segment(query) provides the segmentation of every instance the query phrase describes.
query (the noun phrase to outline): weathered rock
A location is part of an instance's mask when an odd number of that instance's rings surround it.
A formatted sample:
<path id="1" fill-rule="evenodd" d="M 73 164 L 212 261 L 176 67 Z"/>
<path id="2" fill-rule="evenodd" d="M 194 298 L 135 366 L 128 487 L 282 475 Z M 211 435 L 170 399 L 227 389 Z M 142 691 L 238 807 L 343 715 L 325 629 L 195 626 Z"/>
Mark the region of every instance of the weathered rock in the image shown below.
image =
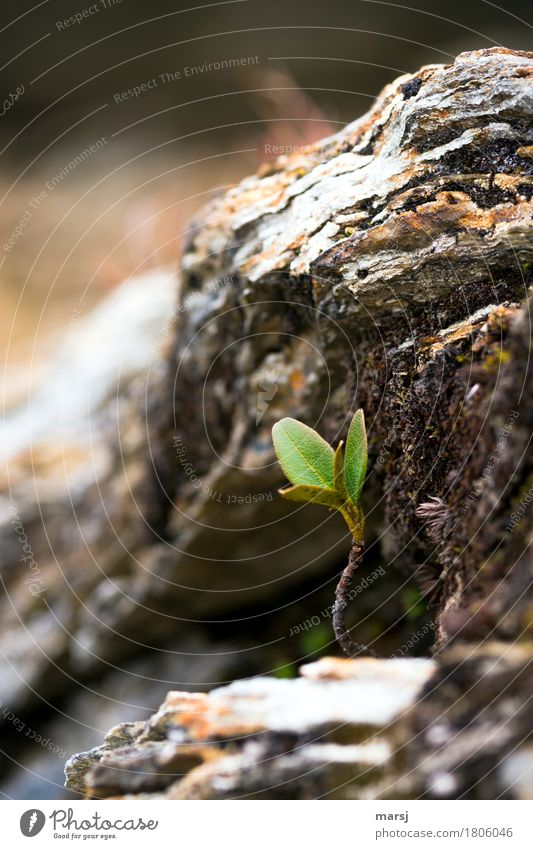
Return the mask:
<path id="1" fill-rule="evenodd" d="M 100 762 L 109 751 L 115 748 L 123 749 L 128 743 L 133 742 L 142 729 L 143 723 L 123 723 L 112 728 L 105 737 L 103 744 L 88 751 L 75 756 L 67 762 L 65 770 L 69 788 L 76 789 L 82 786 L 86 774 L 89 769 Z"/>
<path id="2" fill-rule="evenodd" d="M 292 681 L 269 678 L 258 678 L 235 683 L 207 694 L 170 692 L 158 712 L 132 734 L 133 725 L 112 730 L 110 740 L 91 752 L 73 756 L 66 766 L 68 788 L 92 797 L 127 796 L 157 792 L 161 799 L 258 797 L 311 798 L 319 794 L 350 799 L 368 791 L 366 787 L 386 775 L 394 760 L 390 742 L 395 720 L 413 701 L 436 667 L 433 661 L 421 659 L 374 660 L 364 659 L 353 661 L 326 658 L 302 668 L 302 677 Z M 128 745 L 120 747 L 116 744 L 122 733 L 128 734 Z"/>
<path id="3" fill-rule="evenodd" d="M 533 645 L 530 641 L 515 646 L 495 641 L 478 644 L 462 644 L 444 652 L 440 658 L 438 670 L 398 731 L 395 744 L 398 750 L 405 748 L 410 769 L 397 783 L 391 782 L 380 790 L 385 797 L 391 794 L 401 797 L 407 789 L 420 798 L 533 799 L 531 780 L 531 701 L 533 697 Z"/>
<path id="4" fill-rule="evenodd" d="M 169 693 L 161 708 L 145 723 L 139 723 L 127 746 L 115 748 L 116 734 L 99 749 L 73 756 L 67 765 L 67 787 L 89 797 L 185 799 L 284 798 L 405 798 L 533 798 L 530 774 L 532 761 L 530 703 L 533 693 L 532 646 L 514 647 L 495 642 L 482 645 L 467 645 L 444 652 L 439 662 L 421 659 L 377 660 L 363 659 L 351 661 L 326 658 L 301 669 L 303 677 L 291 682 L 265 678 L 236 683 L 206 694 Z"/>
<path id="5" fill-rule="evenodd" d="M 107 662 L 172 640 L 173 646 L 200 621 L 234 616 L 246 608 L 291 603 L 291 588 L 320 574 L 332 578 L 347 544 L 334 517 L 306 508 L 292 509 L 272 494 L 282 480 L 271 451 L 270 426 L 280 416 L 293 415 L 315 425 L 332 442 L 343 436 L 352 408 L 363 405 L 368 423 L 371 458 L 367 502 L 369 536 L 375 535 L 374 557 L 414 577 L 432 596 L 441 649 L 451 641 L 491 635 L 510 641 L 522 638 L 531 622 L 530 476 L 531 395 L 529 286 L 532 265 L 531 54 L 497 48 L 460 55 L 452 66 L 429 66 L 388 86 L 367 115 L 304 153 L 282 158 L 216 201 L 193 227 L 180 274 L 178 306 L 163 331 L 165 355 L 154 355 L 149 372 L 137 361 L 127 378 L 99 396 L 88 443 L 85 411 L 69 420 L 68 445 L 50 452 L 58 432 L 38 432 L 38 444 L 19 445 L 10 467 L 11 498 L 39 570 L 37 575 L 20 564 L 20 540 L 7 499 L 1 531 L 5 546 L 2 652 L 6 658 L 7 704 L 25 710 L 35 697 L 61 692 L 80 677 L 104 671 Z M 87 357 L 79 381 L 91 382 L 92 359 Z"/>
<path id="6" fill-rule="evenodd" d="M 194 632 L 180 640 L 179 651 L 168 649 L 144 653 L 131 659 L 124 668 L 110 670 L 104 678 L 78 686 L 56 710 L 35 712 L 23 721 L 18 713 L 11 719 L 4 705 L 1 711 L 4 725 L 2 766 L 17 765 L 2 780 L 1 788 L 8 798 L 64 798 L 64 762 L 75 750 L 98 750 L 107 728 L 149 719 L 170 689 L 190 690 L 209 689 L 221 682 L 230 681 L 238 674 L 259 668 L 260 661 L 254 652 L 246 653 L 246 660 L 242 658 L 242 642 L 218 642 L 215 647 L 211 639 Z M 39 744 L 39 740 L 50 741 L 52 749 Z"/>

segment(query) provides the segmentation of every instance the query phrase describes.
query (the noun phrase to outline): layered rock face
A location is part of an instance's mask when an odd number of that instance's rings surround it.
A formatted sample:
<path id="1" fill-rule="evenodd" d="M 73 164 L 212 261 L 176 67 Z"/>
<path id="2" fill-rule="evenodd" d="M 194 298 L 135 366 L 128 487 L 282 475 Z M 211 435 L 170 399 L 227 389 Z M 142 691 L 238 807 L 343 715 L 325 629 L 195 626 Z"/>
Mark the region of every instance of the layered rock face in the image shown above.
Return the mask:
<path id="1" fill-rule="evenodd" d="M 9 423 L 10 472 L 5 494 L 2 634 L 6 704 L 24 712 L 40 697 L 53 698 L 88 676 L 105 680 L 110 664 L 164 645 L 179 653 L 180 642 L 213 621 L 290 604 L 292 591 L 306 582 L 333 580 L 349 544 L 334 516 L 289 506 L 274 495 L 282 480 L 271 449 L 270 428 L 278 418 L 289 414 L 314 426 L 332 443 L 343 437 L 353 409 L 362 405 L 368 423 L 371 472 L 366 489 L 370 561 L 415 582 L 431 601 L 439 652 L 451 643 L 504 645 L 519 642 L 527 655 L 532 605 L 529 503 L 533 469 L 529 440 L 532 433 L 529 289 L 532 254 L 532 55 L 496 48 L 460 55 L 452 66 L 428 66 L 387 86 L 369 113 L 325 141 L 271 164 L 213 203 L 193 224 L 179 277 L 177 306 L 169 307 L 174 284 L 168 279 L 156 288 L 161 322 L 145 347 L 128 335 L 126 318 L 123 350 L 131 359 L 124 375 L 122 358 L 95 383 L 93 358 L 80 356 L 70 380 L 96 386 L 87 403 L 68 409 L 58 451 L 58 427 L 42 393 L 42 427 L 21 442 L 23 412 L 13 411 Z M 377 586 L 374 621 L 381 621 L 392 589 L 388 578 Z M 27 536 L 39 574 L 20 567 L 20 532 Z M 155 301 L 148 282 L 137 302 L 139 316 Z M 82 343 L 97 338 L 97 322 L 81 321 Z M 472 682 L 483 667 L 478 649 L 472 649 Z"/>
<path id="2" fill-rule="evenodd" d="M 402 659 L 385 661 L 324 659 L 302 668 L 300 679 L 289 681 L 265 677 L 238 682 L 206 694 L 170 692 L 160 709 L 147 722 L 114 727 L 101 747 L 74 757 L 66 764 L 67 787 L 92 797 L 129 796 L 143 794 L 144 798 L 188 799 L 267 798 L 307 798 L 322 795 L 334 798 L 352 798 L 374 792 L 390 775 L 394 756 L 393 731 L 395 718 L 411 703 L 436 666 L 431 660 Z"/>
<path id="3" fill-rule="evenodd" d="M 531 663 L 531 645 L 518 648 L 490 642 L 483 647 L 470 645 L 443 654 L 440 663 L 420 658 L 340 660 L 328 657 L 302 668 L 300 678 L 288 682 L 267 677 L 238 682 L 207 694 L 170 692 L 161 707 L 148 721 L 119 725 L 110 731 L 102 745 L 72 757 L 66 766 L 67 788 L 90 798 L 157 799 L 295 799 L 532 798 L 533 747 L 527 741 L 531 731 L 528 703 L 533 695 L 532 679 L 527 666 Z"/>

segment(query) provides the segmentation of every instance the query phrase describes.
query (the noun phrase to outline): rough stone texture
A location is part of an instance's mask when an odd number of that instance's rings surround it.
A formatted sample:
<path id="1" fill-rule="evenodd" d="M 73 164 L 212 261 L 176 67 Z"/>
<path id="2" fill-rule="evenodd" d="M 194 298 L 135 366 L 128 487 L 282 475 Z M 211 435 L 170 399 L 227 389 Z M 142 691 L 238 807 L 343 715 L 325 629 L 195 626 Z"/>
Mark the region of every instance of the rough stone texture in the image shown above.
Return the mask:
<path id="1" fill-rule="evenodd" d="M 524 406 L 530 374 L 528 364 L 529 303 L 523 304 L 531 274 L 532 179 L 531 94 L 532 55 L 497 49 L 461 55 L 452 67 L 428 67 L 387 87 L 370 113 L 304 154 L 284 158 L 228 193 L 203 214 L 185 255 L 185 286 L 201 293 L 199 310 L 182 314 L 168 364 L 167 396 L 174 396 L 172 414 L 156 394 L 154 418 L 157 483 L 153 490 L 161 532 L 174 539 L 181 534 L 183 518 L 171 505 L 187 499 L 187 488 L 173 472 L 171 434 L 179 428 L 183 444 L 196 447 L 195 462 L 216 490 L 250 476 L 259 490 L 272 456 L 268 429 L 280 416 L 289 414 L 319 426 L 330 442 L 342 436 L 351 408 L 362 405 L 369 425 L 372 478 L 377 493 L 369 506 L 370 522 L 379 521 L 385 506 L 382 555 L 414 572 L 437 605 L 440 645 L 458 628 L 450 620 L 467 595 L 478 598 L 515 562 L 506 555 L 519 537 L 502 539 L 502 526 L 527 470 L 530 415 Z M 252 404 L 269 371 L 276 373 L 277 391 L 257 428 Z M 499 452 L 497 473 L 488 485 L 486 468 L 507 419 L 515 411 L 517 424 Z M 440 521 L 426 523 L 417 509 L 431 498 L 440 500 Z M 480 589 L 479 570 L 498 547 L 493 573 Z M 198 517 L 219 516 L 216 506 L 197 496 Z M 527 622 L 528 593 L 515 613 L 515 633 Z M 531 571 L 530 557 L 522 570 L 521 595 Z M 213 345 L 225 352 L 212 369 Z M 222 455 L 223 463 L 212 465 L 212 447 Z M 210 439 L 198 442 L 196 435 L 206 429 Z M 464 509 L 472 491 L 475 505 Z M 244 400 L 235 404 L 235 386 Z M 487 514 L 488 487 L 493 489 Z"/>
<path id="2" fill-rule="evenodd" d="M 409 771 L 381 790 L 384 796 L 394 795 L 400 797 L 406 792 L 415 792 L 420 798 L 533 799 L 533 766 L 531 704 L 533 698 L 532 643 L 523 643 L 518 645 L 489 641 L 485 643 L 456 645 L 441 655 L 437 673 L 427 686 L 422 696 L 407 716 L 403 727 L 398 727 L 394 745 L 405 748 Z"/>
<path id="3" fill-rule="evenodd" d="M 160 709 L 146 722 L 113 730 L 100 748 L 73 756 L 66 766 L 67 787 L 88 797 L 183 799 L 288 798 L 362 799 L 463 798 L 533 799 L 530 703 L 533 693 L 533 678 L 528 668 L 531 663 L 531 648 L 489 643 L 484 646 L 466 644 L 443 653 L 440 663 L 422 659 L 373 660 L 339 660 L 328 657 L 303 668 L 299 680 L 254 679 L 202 694 L 170 692 Z M 128 737 L 127 745 L 120 745 L 121 733 Z"/>
<path id="4" fill-rule="evenodd" d="M 309 798 L 324 794 L 332 798 L 354 798 L 371 791 L 368 787 L 385 777 L 395 761 L 390 741 L 396 718 L 412 703 L 435 669 L 435 662 L 423 659 L 400 659 L 383 661 L 368 659 L 353 661 L 325 658 L 302 668 L 300 678 L 290 681 L 264 677 L 234 683 L 206 694 L 170 692 L 158 712 L 146 722 L 113 729 L 101 747 L 72 757 L 66 766 L 67 786 L 78 793 L 99 798 L 148 794 L 167 799 L 290 798 Z M 126 736 L 128 745 L 119 743 Z"/>
<path id="5" fill-rule="evenodd" d="M 286 598 L 292 586 L 335 571 L 347 547 L 334 517 L 306 508 L 293 509 L 271 495 L 282 480 L 271 451 L 270 426 L 283 414 L 314 423 L 331 442 L 343 436 L 352 409 L 363 406 L 369 427 L 370 475 L 366 491 L 369 534 L 377 560 L 416 579 L 433 605 L 439 651 L 455 640 L 522 641 L 527 652 L 532 619 L 530 522 L 527 515 L 533 471 L 529 443 L 532 433 L 529 289 L 532 253 L 532 55 L 498 48 L 460 55 L 452 66 L 430 66 L 388 85 L 368 114 L 305 152 L 280 159 L 212 204 L 192 227 L 179 281 L 179 305 L 161 333 L 164 355 L 152 354 L 149 371 L 137 358 L 123 381 L 112 380 L 91 409 L 91 444 L 87 442 L 87 408 L 78 402 L 59 450 L 53 424 L 13 451 L 6 486 L 38 562 L 44 590 L 29 592 L 6 496 L 1 531 L 5 561 L 1 573 L 7 593 L 0 606 L 6 704 L 25 711 L 36 699 L 63 692 L 81 677 L 104 673 L 107 664 L 143 649 L 182 639 L 198 619 L 216 618 Z M 79 384 L 92 385 L 93 361 L 85 356 L 75 376 Z M 10 433 L 20 435 L 21 414 L 14 411 Z M 124 351 L 139 352 L 125 334 Z"/>

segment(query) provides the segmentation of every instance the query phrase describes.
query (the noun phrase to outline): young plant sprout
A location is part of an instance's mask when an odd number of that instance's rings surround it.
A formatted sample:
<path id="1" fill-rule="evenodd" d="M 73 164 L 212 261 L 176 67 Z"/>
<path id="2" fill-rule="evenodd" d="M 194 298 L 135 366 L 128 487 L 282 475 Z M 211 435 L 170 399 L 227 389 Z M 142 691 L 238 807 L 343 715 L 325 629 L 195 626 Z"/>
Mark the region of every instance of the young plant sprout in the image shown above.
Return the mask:
<path id="1" fill-rule="evenodd" d="M 345 612 L 348 602 L 348 592 L 356 570 L 362 558 L 364 543 L 364 516 L 359 502 L 367 467 L 367 442 L 363 411 L 359 409 L 354 415 L 348 432 L 344 457 L 342 440 L 335 451 L 310 427 L 292 418 L 284 418 L 274 425 L 272 432 L 275 453 L 283 471 L 292 485 L 279 490 L 280 495 L 292 501 L 320 504 L 339 511 L 349 527 L 353 540 L 348 563 L 337 585 L 333 610 L 333 624 L 335 635 L 344 652 L 351 657 L 360 649 L 351 639 L 345 627 Z"/>

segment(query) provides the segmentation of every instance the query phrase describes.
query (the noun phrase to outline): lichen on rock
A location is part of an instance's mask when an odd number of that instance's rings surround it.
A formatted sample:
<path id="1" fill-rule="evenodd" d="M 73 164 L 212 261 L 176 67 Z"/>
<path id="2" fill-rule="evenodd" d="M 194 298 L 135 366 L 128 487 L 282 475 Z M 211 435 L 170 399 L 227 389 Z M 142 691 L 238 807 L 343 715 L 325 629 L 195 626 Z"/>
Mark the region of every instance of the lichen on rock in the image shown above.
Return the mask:
<path id="1" fill-rule="evenodd" d="M 530 653 L 532 552 L 527 507 L 532 491 L 530 287 L 532 263 L 532 54 L 497 47 L 459 55 L 453 64 L 427 66 L 388 85 L 369 112 L 329 138 L 267 166 L 212 203 L 193 224 L 180 271 L 174 312 L 169 307 L 174 280 L 146 281 L 135 290 L 139 342 L 126 365 L 114 355 L 109 362 L 84 355 L 99 338 L 102 315 L 81 320 L 69 380 L 99 389 L 89 414 L 83 404 L 69 410 L 66 473 L 58 474 L 54 394 L 44 389 L 43 427 L 24 443 L 23 411 L 11 410 L 7 427 L 14 436 L 11 469 L 0 503 L 5 597 L 1 600 L 4 703 L 18 712 L 31 711 L 36 699 L 66 696 L 76 680 L 110 678 L 109 665 L 170 644 L 173 652 L 205 622 L 285 603 L 292 589 L 334 576 L 348 546 L 334 518 L 291 508 L 273 495 L 283 481 L 274 461 L 269 429 L 283 415 L 316 425 L 331 444 L 343 438 L 353 410 L 363 407 L 368 425 L 370 459 L 365 512 L 374 554 L 390 575 L 405 575 L 427 595 L 437 635 L 436 664 L 465 642 L 472 650 L 471 681 L 484 669 L 483 640 L 504 658 L 510 642 Z M 164 734 L 148 748 L 135 736 L 131 758 L 145 758 L 137 773 L 186 774 L 172 792 L 202 795 L 222 762 L 218 745 L 199 737 L 192 757 L 203 759 L 204 743 L 217 758 L 186 769 Z M 328 788 L 328 762 L 361 773 L 362 750 L 294 746 L 294 725 L 275 737 L 292 794 L 317 795 L 301 775 L 316 772 Z M 123 747 L 88 756 L 99 764 L 74 761 L 88 792 L 127 793 L 107 769 L 114 757 L 129 758 Z M 218 785 L 236 793 L 242 775 L 270 749 L 265 735 L 227 757 Z M 12 504 L 39 566 L 40 591 L 28 592 L 13 523 Z M 293 695 L 308 686 L 302 682 L 235 685 L 256 688 L 262 705 L 276 691 L 287 716 Z M 463 674 L 461 661 L 423 705 L 429 716 Z M 158 300 L 162 334 L 138 319 Z M 497 749 L 509 777 L 519 769 L 510 750 Z M 367 749 L 365 757 L 379 773 L 384 749 Z M 131 793 L 169 792 L 165 787 L 137 783 Z M 391 585 L 373 586 L 384 607 Z M 217 697 L 197 696 L 198 706 Z"/>
<path id="2" fill-rule="evenodd" d="M 98 751 L 73 756 L 66 767 L 68 788 L 93 798 L 132 797 L 177 799 L 224 798 L 307 798 L 318 794 L 334 798 L 356 798 L 369 792 L 369 787 L 393 768 L 394 752 L 390 742 L 395 720 L 410 706 L 435 669 L 434 661 L 422 659 L 373 660 L 365 659 L 351 661 L 326 658 L 302 668 L 301 677 L 295 680 L 260 678 L 237 682 L 206 694 L 170 692 L 159 710 L 144 724 L 138 723 L 135 736 L 124 746 L 116 746 L 122 732 L 120 726 Z"/>

